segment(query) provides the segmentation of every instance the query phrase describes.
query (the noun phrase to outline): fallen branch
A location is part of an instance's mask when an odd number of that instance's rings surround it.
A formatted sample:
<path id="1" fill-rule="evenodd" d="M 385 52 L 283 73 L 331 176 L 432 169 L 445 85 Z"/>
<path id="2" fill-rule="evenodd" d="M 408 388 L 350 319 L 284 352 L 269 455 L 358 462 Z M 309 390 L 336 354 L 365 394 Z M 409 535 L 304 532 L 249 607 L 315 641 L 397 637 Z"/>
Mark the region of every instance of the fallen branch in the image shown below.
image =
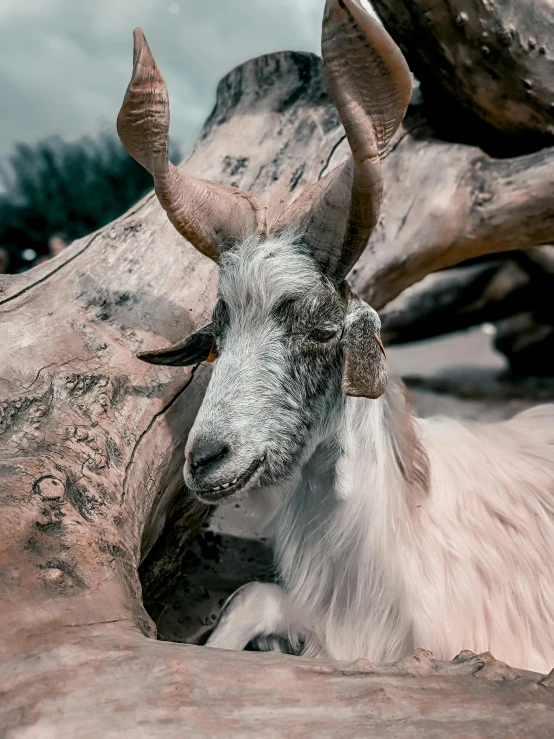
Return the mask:
<path id="1" fill-rule="evenodd" d="M 474 147 L 437 141 L 417 108 L 409 113 L 404 124 L 405 132 L 399 136 L 391 154 L 384 161 L 383 174 L 386 185 L 382 219 L 365 252 L 351 276 L 353 289 L 379 310 L 404 290 L 430 273 L 482 255 L 548 244 L 554 235 L 554 149 L 545 149 L 536 153 L 511 159 L 493 159 Z M 344 156 L 344 151 L 337 150 L 335 157 Z"/>
<path id="2" fill-rule="evenodd" d="M 429 275 L 403 292 L 386 306 L 381 313 L 383 340 L 389 344 L 398 344 L 421 340 L 461 330 L 487 322 L 495 322 L 529 308 L 537 297 L 537 288 L 531 284 L 531 276 L 513 261 L 503 261 L 455 268 Z M 547 297 L 539 291 L 538 299 Z"/>

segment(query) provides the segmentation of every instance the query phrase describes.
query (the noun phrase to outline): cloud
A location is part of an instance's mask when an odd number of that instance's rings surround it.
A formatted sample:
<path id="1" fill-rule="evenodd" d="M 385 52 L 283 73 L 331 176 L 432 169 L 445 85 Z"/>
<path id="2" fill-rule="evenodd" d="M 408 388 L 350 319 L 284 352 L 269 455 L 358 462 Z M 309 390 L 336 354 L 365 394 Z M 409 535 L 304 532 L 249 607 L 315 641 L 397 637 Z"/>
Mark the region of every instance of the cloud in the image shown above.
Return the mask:
<path id="1" fill-rule="evenodd" d="M 143 29 L 168 85 L 172 114 L 171 135 L 186 150 L 191 146 L 203 122 L 213 107 L 216 86 L 221 77 L 237 65 L 260 54 L 286 49 L 319 52 L 321 19 L 325 0 L 148 0 L 0 0 L 0 158 L 8 153 L 16 142 L 31 143 L 42 137 L 55 134 L 71 139 L 96 132 L 101 127 L 115 131 L 115 121 L 132 70 L 132 31 L 137 25 Z"/>
<path id="2" fill-rule="evenodd" d="M 177 2 L 153 0 L 3 0 L 0 4 L 0 36 L 3 40 L 0 49 L 0 156 L 6 155 L 17 141 L 32 142 L 47 135 L 58 134 L 68 139 L 97 131 L 101 125 L 115 130 L 115 120 L 132 70 L 132 29 L 138 25 L 143 29 L 168 85 L 172 108 L 172 136 L 186 148 L 192 144 L 199 129 L 212 107 L 217 83 L 226 72 L 251 57 L 286 48 L 318 52 L 323 0 L 203 0 L 199 3 L 188 0 Z"/>

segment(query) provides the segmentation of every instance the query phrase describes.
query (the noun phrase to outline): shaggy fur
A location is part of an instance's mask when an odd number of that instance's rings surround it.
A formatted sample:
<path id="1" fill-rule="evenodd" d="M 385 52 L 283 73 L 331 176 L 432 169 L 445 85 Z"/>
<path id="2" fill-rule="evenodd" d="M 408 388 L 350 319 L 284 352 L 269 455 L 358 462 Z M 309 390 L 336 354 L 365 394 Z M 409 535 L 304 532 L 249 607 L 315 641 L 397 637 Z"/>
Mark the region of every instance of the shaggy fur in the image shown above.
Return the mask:
<path id="1" fill-rule="evenodd" d="M 286 634 L 298 652 L 347 660 L 363 657 L 377 661 L 398 660 L 416 647 L 430 648 L 437 657 L 450 659 L 463 649 L 491 650 L 498 659 L 543 672 L 554 666 L 554 593 L 552 571 L 554 556 L 554 406 L 542 406 L 499 425 L 464 424 L 441 418 L 412 420 L 401 385 L 392 385 L 378 401 L 344 396 L 341 391 L 342 373 L 352 347 L 348 329 L 363 305 L 326 281 L 309 255 L 288 237 L 277 241 L 250 240 L 223 256 L 214 330 L 220 357 L 187 446 L 187 461 L 201 440 L 226 441 L 227 451 L 203 470 L 185 466 L 185 481 L 203 501 L 224 497 L 209 492 L 262 460 L 246 487 L 255 495 L 274 491 L 281 502 L 273 524 L 277 562 L 282 587 L 252 583 L 239 590 L 226 605 L 219 624 L 208 642 L 210 646 L 240 649 L 259 636 L 270 646 Z M 366 305 L 372 324 L 356 324 L 369 343 L 378 320 Z"/>
<path id="2" fill-rule="evenodd" d="M 418 646 L 430 649 L 438 658 L 451 659 L 464 648 L 479 652 L 490 650 L 497 658 L 518 666 L 545 672 L 554 666 L 554 594 L 552 586 L 552 560 L 554 553 L 554 406 L 542 406 L 499 425 L 462 424 L 443 418 L 413 421 L 428 458 L 428 474 L 421 447 L 405 446 L 401 458 L 394 448 L 403 443 L 398 438 L 397 414 L 403 413 L 403 400 L 397 388 L 391 387 L 381 401 L 348 400 L 338 434 L 343 451 L 334 464 L 335 478 L 318 479 L 313 470 L 328 461 L 315 456 L 278 518 L 275 541 L 284 587 L 292 601 L 308 615 L 310 624 L 305 649 L 308 654 L 353 660 L 360 656 L 377 661 L 397 660 Z M 412 479 L 405 479 L 403 467 L 417 469 Z"/>

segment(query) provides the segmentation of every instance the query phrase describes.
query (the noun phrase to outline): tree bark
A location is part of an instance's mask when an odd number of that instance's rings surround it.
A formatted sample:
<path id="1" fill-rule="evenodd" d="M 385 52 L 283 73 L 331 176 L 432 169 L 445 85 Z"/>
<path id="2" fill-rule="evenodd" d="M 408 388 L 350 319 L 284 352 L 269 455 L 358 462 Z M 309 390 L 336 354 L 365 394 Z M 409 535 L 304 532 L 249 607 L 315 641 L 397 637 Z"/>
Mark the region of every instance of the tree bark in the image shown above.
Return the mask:
<path id="1" fill-rule="evenodd" d="M 445 135 L 474 143 L 502 155 L 535 150 L 552 144 L 554 137 L 554 49 L 551 30 L 554 23 L 554 6 L 550 0 L 504 0 L 498 3 L 486 0 L 373 0 L 373 5 L 388 31 L 402 49 L 413 72 L 420 81 L 434 121 Z"/>
<path id="2" fill-rule="evenodd" d="M 505 736 L 507 730 L 546 736 L 554 720 L 552 678 L 511 670 L 486 655 L 441 664 L 422 652 L 399 665 L 335 664 L 272 655 L 228 653 L 155 641 L 156 628 L 143 607 L 137 567 L 153 551 L 160 534 L 173 520 L 184 522 L 185 539 L 200 525 L 207 511 L 184 500 L 181 470 L 183 446 L 210 376 L 204 364 L 188 370 L 148 365 L 134 359 L 134 352 L 177 340 L 207 321 L 215 298 L 216 265 L 196 253 L 173 229 L 151 194 L 122 218 L 64 250 L 60 256 L 20 276 L 0 277 L 0 521 L 1 725 L 4 736 L 98 737 L 137 733 L 144 736 L 247 736 L 263 730 L 267 735 L 398 736 L 409 721 L 413 736 Z M 385 163 L 386 200 L 382 224 L 353 281 L 380 306 L 431 270 L 486 251 L 527 246 L 554 240 L 554 215 L 549 198 L 554 177 L 552 150 L 516 161 L 495 163 L 475 150 L 428 140 L 422 118 L 411 119 Z M 222 80 L 215 109 L 184 168 L 192 173 L 262 193 L 272 214 L 328 168 L 344 135 L 325 89 L 318 58 L 304 54 L 282 53 L 251 61 Z M 172 563 L 152 563 L 152 580 L 171 576 Z"/>
<path id="3" fill-rule="evenodd" d="M 536 295 L 536 290 L 531 284 L 531 279 L 528 273 L 512 261 L 496 262 L 454 268 L 441 272 L 431 274 L 402 293 L 385 307 L 381 314 L 383 341 L 388 344 L 399 344 L 422 340 L 457 331 L 487 322 L 494 322 L 511 316 L 521 311 L 523 306 L 527 309 Z"/>
<path id="4" fill-rule="evenodd" d="M 308 660 L 270 654 L 237 653 L 159 642 L 142 637 L 121 624 L 81 625 L 77 635 L 70 630 L 40 634 L 21 647 L 21 663 L 6 666 L 13 671 L 2 725 L 8 738 L 24 736 L 26 727 L 33 727 L 26 736 L 92 739 L 119 736 L 169 737 L 275 737 L 402 737 L 407 735 L 429 739 L 480 737 L 503 739 L 508 736 L 550 737 L 554 716 L 553 677 L 516 671 L 486 655 L 463 654 L 452 662 L 439 662 L 422 650 L 398 664 L 379 667 L 361 659 L 352 664 Z"/>
<path id="5" fill-rule="evenodd" d="M 524 312 L 536 314 L 545 324 L 552 323 L 551 297 L 554 286 L 554 271 L 550 272 L 549 253 L 538 248 L 514 254 L 514 258 L 459 267 L 431 274 L 402 293 L 381 311 L 383 341 L 389 344 L 399 344 L 422 340 L 466 329 L 486 322 L 495 323 Z M 545 357 L 542 374 L 552 374 L 547 368 L 553 369 L 552 360 Z"/>
<path id="6" fill-rule="evenodd" d="M 436 138 L 419 108 L 411 108 L 383 166 L 385 189 L 382 216 L 365 252 L 351 274 L 352 288 L 377 309 L 381 309 L 404 290 L 430 273 L 482 255 L 520 249 L 549 243 L 554 229 L 554 149 L 550 148 L 529 155 L 508 159 L 494 159 L 475 147 L 459 144 L 449 144 Z M 337 158 L 345 152 L 339 148 L 336 153 Z"/>

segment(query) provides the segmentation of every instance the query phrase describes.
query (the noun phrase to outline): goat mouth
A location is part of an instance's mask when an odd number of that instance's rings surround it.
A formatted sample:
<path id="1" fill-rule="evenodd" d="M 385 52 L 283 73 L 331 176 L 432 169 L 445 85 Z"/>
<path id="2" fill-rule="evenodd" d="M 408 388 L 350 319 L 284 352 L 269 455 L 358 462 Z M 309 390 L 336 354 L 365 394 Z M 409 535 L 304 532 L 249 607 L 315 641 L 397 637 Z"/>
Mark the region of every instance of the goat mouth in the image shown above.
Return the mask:
<path id="1" fill-rule="evenodd" d="M 256 473 L 259 469 L 265 460 L 265 454 L 253 462 L 242 475 L 224 484 L 201 490 L 195 490 L 194 493 L 202 502 L 209 503 L 215 503 L 231 496 L 243 489 Z"/>

